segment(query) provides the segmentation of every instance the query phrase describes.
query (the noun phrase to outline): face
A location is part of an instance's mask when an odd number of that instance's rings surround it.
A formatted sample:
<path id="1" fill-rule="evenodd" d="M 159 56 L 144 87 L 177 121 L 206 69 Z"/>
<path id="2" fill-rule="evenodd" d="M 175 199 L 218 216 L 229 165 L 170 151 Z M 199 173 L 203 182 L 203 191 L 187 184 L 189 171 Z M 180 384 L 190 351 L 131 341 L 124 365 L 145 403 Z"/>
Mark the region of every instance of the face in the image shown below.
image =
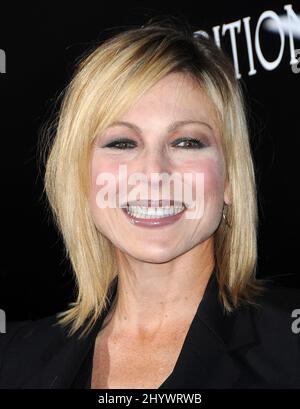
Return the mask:
<path id="1" fill-rule="evenodd" d="M 96 138 L 92 149 L 91 162 L 91 187 L 89 201 L 92 216 L 97 229 L 109 239 L 117 249 L 127 256 L 146 262 L 159 263 L 166 262 L 187 252 L 198 245 L 203 245 L 206 240 L 211 239 L 220 222 L 224 203 L 229 203 L 228 191 L 225 179 L 225 166 L 216 119 L 212 105 L 199 85 L 184 73 L 172 73 L 162 79 L 136 101 L 134 105 L 117 122 L 110 126 Z M 192 190 L 192 199 L 196 204 L 195 208 L 187 209 L 182 204 L 188 205 L 181 188 L 179 201 L 174 208 L 172 200 L 178 201 L 173 186 L 167 195 L 163 193 L 163 182 L 156 183 L 153 174 L 163 174 L 170 176 L 177 174 L 177 181 L 181 178 L 182 185 Z M 110 175 L 110 180 L 116 182 L 106 184 L 106 194 L 116 198 L 116 207 L 101 207 L 100 193 L 103 194 L 104 185 L 98 184 L 102 175 Z M 124 196 L 126 203 L 135 201 L 144 206 L 122 207 L 121 193 L 126 189 L 129 196 Z M 138 189 L 132 178 L 138 174 L 140 191 L 149 196 L 129 195 Z M 171 209 L 166 209 L 163 202 L 152 203 L 147 200 L 161 200 L 170 199 Z M 157 210 L 152 207 L 164 207 Z M 197 212 L 193 218 L 192 211 Z"/>

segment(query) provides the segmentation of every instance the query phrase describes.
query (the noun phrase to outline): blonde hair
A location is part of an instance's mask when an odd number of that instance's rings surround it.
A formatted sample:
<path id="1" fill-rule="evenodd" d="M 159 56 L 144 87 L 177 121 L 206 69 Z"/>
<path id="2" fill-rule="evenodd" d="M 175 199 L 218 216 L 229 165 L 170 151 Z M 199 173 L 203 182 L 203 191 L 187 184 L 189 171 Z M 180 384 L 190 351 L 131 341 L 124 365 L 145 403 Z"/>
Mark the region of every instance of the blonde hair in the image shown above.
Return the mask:
<path id="1" fill-rule="evenodd" d="M 228 207 L 227 218 L 228 224 L 222 219 L 218 228 L 214 234 L 215 254 L 219 292 L 225 311 L 230 312 L 242 301 L 253 302 L 253 297 L 262 287 L 255 277 L 257 258 L 257 207 L 255 177 L 249 141 L 245 104 L 241 87 L 235 76 L 232 64 L 228 57 L 208 38 L 195 36 L 187 24 L 178 29 L 171 19 L 152 21 L 140 28 L 132 28 L 114 35 L 97 46 L 78 61 L 72 78 L 62 95 L 63 99 L 56 117 L 42 133 L 41 155 L 45 163 L 44 189 L 55 224 L 63 239 L 66 257 L 70 260 L 76 278 L 77 298 L 69 309 L 58 314 L 60 325 L 71 324 L 69 335 L 83 328 L 81 336 L 88 333 L 107 304 L 109 286 L 118 273 L 114 245 L 97 230 L 91 216 L 88 200 L 90 185 L 90 158 L 92 143 L 95 137 L 124 112 L 147 90 L 166 75 L 173 72 L 182 72 L 189 75 L 201 85 L 213 103 L 220 124 L 222 144 L 231 194 L 231 203 Z"/>

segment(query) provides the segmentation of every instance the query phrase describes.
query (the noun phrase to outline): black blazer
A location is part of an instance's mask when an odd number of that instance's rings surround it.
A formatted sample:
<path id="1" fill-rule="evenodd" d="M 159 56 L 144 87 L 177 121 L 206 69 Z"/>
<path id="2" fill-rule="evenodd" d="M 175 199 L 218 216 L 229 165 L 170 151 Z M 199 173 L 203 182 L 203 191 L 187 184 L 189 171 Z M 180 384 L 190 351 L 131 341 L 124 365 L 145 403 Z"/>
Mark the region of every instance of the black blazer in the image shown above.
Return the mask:
<path id="1" fill-rule="evenodd" d="M 256 299 L 261 307 L 241 306 L 229 315 L 225 315 L 217 296 L 218 290 L 215 270 L 210 278 L 203 297 L 196 312 L 171 375 L 157 389 L 170 388 L 300 388 L 300 325 L 292 315 L 293 310 L 300 309 L 300 291 L 269 285 L 263 296 Z M 80 340 L 75 336 L 67 339 L 65 330 L 59 326 L 55 315 L 37 320 L 8 323 L 6 334 L 0 334 L 0 388 L 90 388 L 93 353 L 96 336 L 108 311 L 104 311 L 86 339 Z M 116 293 L 117 276 L 111 285 L 109 295 L 110 305 Z"/>

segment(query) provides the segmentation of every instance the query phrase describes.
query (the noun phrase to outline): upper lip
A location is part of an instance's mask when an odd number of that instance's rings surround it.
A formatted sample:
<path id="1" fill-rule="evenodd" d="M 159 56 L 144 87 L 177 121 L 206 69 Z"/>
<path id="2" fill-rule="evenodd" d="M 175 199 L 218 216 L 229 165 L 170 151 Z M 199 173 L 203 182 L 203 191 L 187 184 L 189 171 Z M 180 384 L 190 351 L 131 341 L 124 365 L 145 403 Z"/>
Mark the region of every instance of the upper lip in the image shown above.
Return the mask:
<path id="1" fill-rule="evenodd" d="M 144 200 L 127 202 L 126 205 L 129 206 L 133 206 L 152 207 L 162 207 L 169 206 L 180 207 L 184 206 L 185 207 L 184 203 L 180 202 L 181 201 L 176 201 L 169 199 L 162 199 L 160 200 Z"/>

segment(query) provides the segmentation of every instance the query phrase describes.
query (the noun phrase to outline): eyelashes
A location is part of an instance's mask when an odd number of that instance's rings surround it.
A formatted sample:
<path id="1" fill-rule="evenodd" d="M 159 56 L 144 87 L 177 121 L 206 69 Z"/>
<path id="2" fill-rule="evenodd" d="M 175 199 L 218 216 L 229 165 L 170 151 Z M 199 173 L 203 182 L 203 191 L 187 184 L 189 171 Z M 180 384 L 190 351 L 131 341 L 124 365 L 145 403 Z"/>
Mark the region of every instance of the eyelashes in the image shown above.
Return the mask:
<path id="1" fill-rule="evenodd" d="M 130 145 L 132 146 L 128 148 L 130 149 L 134 149 L 132 148 L 136 147 L 136 143 L 133 141 L 129 139 L 125 138 L 121 138 L 117 139 L 104 146 L 104 148 L 113 148 L 121 150 L 127 149 L 129 149 L 123 146 L 127 145 L 126 146 Z M 121 146 L 123 147 L 120 147 Z"/>
<path id="2" fill-rule="evenodd" d="M 189 138 L 183 137 L 176 140 L 176 141 L 172 143 L 172 146 L 175 146 L 174 145 L 184 149 L 201 149 L 207 146 L 207 145 L 203 143 L 200 139 L 196 138 Z M 188 143 L 188 145 L 182 146 L 183 143 Z M 181 146 L 177 146 L 180 144 L 181 144 Z"/>
<path id="3" fill-rule="evenodd" d="M 177 138 L 174 142 L 173 141 L 171 146 L 174 147 L 178 147 L 184 149 L 201 149 L 207 146 L 207 145 L 200 140 L 201 139 L 190 137 L 183 137 L 178 139 Z M 109 148 L 116 149 L 120 150 L 133 149 L 137 146 L 136 142 L 130 139 L 126 138 L 119 138 L 115 140 L 104 146 L 104 148 Z"/>

